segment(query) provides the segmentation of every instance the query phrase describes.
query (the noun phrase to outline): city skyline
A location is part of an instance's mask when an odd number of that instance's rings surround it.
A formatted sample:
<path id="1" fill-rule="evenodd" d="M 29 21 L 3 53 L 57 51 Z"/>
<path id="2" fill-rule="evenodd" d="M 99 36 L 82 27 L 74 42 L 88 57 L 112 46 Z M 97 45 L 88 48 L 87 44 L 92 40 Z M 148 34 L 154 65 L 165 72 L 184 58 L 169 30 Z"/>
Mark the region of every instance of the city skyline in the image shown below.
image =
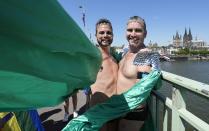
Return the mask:
<path id="1" fill-rule="evenodd" d="M 83 0 L 59 0 L 59 2 L 66 11 L 75 21 L 86 34 L 96 43 L 95 34 L 95 24 L 99 18 L 105 18 L 109 19 L 112 23 L 113 27 L 114 37 L 113 46 L 119 46 L 123 44 L 127 44 L 127 41 L 125 37 L 125 33 L 126 23 L 130 16 L 138 15 L 145 19 L 147 26 L 148 34 L 145 40 L 145 44 L 147 44 L 151 41 L 161 46 L 165 46 L 172 43 L 172 39 L 177 30 L 180 35 L 183 35 L 186 27 L 188 30 L 190 27 L 194 39 L 196 37 L 205 41 L 208 46 L 209 42 L 209 17 L 206 12 L 209 12 L 209 2 L 206 0 L 192 0 L 188 1 L 184 0 L 150 0 L 146 1 L 128 0 L 119 1 L 103 0 L 89 0 L 91 1 Z M 85 28 L 83 20 L 84 15 L 85 13 Z"/>

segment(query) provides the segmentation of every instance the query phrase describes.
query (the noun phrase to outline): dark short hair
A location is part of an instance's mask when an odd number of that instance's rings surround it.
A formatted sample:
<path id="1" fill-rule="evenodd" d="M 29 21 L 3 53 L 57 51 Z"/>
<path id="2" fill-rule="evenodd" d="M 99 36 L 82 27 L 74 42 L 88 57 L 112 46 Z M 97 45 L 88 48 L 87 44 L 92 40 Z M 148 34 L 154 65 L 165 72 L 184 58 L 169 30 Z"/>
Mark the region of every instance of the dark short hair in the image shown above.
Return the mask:
<path id="1" fill-rule="evenodd" d="M 146 24 L 144 19 L 138 16 L 134 16 L 130 17 L 127 23 L 127 26 L 130 22 L 134 22 L 132 21 L 137 22 L 141 24 L 142 24 L 143 27 L 145 32 L 147 32 L 146 28 Z"/>
<path id="2" fill-rule="evenodd" d="M 112 25 L 110 21 L 108 19 L 102 18 L 103 19 L 99 19 L 96 24 L 96 33 L 97 35 L 97 30 L 98 26 L 102 24 L 106 24 L 110 26 L 111 30 L 113 31 Z"/>

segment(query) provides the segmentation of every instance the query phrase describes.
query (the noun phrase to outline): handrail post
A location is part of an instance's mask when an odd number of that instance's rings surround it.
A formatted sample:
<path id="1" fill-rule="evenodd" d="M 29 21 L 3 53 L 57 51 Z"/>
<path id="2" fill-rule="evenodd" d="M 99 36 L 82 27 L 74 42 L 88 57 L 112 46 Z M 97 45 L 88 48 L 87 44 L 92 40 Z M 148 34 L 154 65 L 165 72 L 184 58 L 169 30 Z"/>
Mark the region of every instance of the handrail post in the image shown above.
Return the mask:
<path id="1" fill-rule="evenodd" d="M 154 122 L 153 125 L 154 123 L 154 128 L 156 128 L 156 109 L 155 111 L 156 107 L 156 103 L 154 102 L 154 98 L 155 96 L 154 95 L 150 95 L 150 100 L 147 102 L 149 102 L 148 105 L 149 103 L 149 108 L 151 112 L 153 121 Z"/>
<path id="2" fill-rule="evenodd" d="M 164 103 L 164 109 L 163 110 L 164 114 L 163 121 L 163 131 L 167 131 L 168 129 L 168 110 L 166 106 L 165 105 Z"/>
<path id="3" fill-rule="evenodd" d="M 183 97 L 185 94 L 185 90 L 178 88 L 178 89 L 174 87 L 172 93 L 172 103 L 173 101 L 172 106 L 173 104 L 172 113 L 172 131 L 185 131 L 185 127 L 183 122 L 178 112 L 179 109 L 186 108 L 186 105 Z"/>
<path id="4" fill-rule="evenodd" d="M 157 131 L 160 131 L 160 100 L 156 98 L 156 125 Z"/>

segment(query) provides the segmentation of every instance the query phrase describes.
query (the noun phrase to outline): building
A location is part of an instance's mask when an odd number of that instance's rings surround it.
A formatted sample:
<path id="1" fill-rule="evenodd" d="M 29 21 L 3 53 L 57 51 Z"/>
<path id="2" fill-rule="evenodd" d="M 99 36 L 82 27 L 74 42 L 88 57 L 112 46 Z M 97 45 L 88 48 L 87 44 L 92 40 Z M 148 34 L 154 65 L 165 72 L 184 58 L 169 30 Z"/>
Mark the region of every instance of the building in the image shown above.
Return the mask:
<path id="1" fill-rule="evenodd" d="M 183 37 L 182 39 L 182 37 L 178 32 L 177 30 L 176 35 L 173 36 L 173 47 L 178 48 L 180 47 L 189 48 L 192 46 L 192 41 L 193 37 L 192 36 L 191 30 L 189 27 L 189 31 L 187 34 L 187 30 L 185 27 L 185 31 Z"/>
<path id="2" fill-rule="evenodd" d="M 194 49 L 196 49 L 207 48 L 206 43 L 206 42 L 202 40 L 197 38 L 196 36 L 195 38 L 192 42 L 192 46 L 190 46 Z"/>
<path id="3" fill-rule="evenodd" d="M 173 36 L 173 46 L 177 48 L 183 45 L 180 44 L 182 43 L 182 39 L 181 35 L 179 35 L 178 31 L 177 31 L 175 36 Z"/>
<path id="4" fill-rule="evenodd" d="M 188 48 L 190 48 L 192 45 L 192 35 L 191 30 L 189 27 L 189 32 L 187 35 L 187 30 L 185 27 L 185 32 L 183 38 L 183 47 Z"/>

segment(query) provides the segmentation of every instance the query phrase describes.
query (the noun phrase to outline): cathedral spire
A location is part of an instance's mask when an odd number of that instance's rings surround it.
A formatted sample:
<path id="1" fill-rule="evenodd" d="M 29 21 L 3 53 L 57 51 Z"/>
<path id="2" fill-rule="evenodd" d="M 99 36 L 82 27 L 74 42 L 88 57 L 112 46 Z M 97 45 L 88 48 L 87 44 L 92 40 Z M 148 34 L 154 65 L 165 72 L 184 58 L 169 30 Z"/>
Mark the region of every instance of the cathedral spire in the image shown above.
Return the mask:
<path id="1" fill-rule="evenodd" d="M 185 37 L 187 36 L 187 29 L 185 28 L 184 38 Z"/>
<path id="2" fill-rule="evenodd" d="M 177 30 L 176 32 L 176 39 L 179 39 L 180 38 Z"/>
<path id="3" fill-rule="evenodd" d="M 188 38 L 187 34 L 187 30 L 185 26 L 185 32 L 183 38 L 183 46 L 186 47 L 187 45 Z"/>
<path id="4" fill-rule="evenodd" d="M 192 38 L 191 29 L 189 28 L 188 38 L 191 42 Z"/>

